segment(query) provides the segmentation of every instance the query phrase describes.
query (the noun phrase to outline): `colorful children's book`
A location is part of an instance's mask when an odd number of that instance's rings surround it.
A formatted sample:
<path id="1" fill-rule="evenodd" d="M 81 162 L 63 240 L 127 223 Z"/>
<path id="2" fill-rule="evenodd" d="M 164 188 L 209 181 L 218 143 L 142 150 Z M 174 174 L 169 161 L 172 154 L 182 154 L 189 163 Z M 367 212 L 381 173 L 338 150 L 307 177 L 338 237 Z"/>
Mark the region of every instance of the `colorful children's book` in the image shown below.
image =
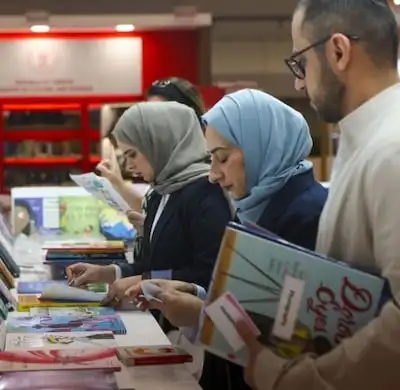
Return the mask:
<path id="1" fill-rule="evenodd" d="M 60 281 L 40 281 L 32 282 L 22 281 L 18 282 L 17 287 L 17 294 L 42 294 L 50 286 L 56 289 L 55 285 L 68 286 L 68 280 L 62 280 Z M 100 283 L 98 284 L 89 284 L 85 286 L 84 290 L 94 292 L 103 293 L 107 292 L 108 288 L 107 284 Z"/>
<path id="2" fill-rule="evenodd" d="M 25 312 L 29 312 L 33 308 L 51 308 L 58 307 L 67 308 L 80 306 L 81 307 L 96 307 L 101 306 L 100 302 L 82 302 L 70 301 L 72 302 L 64 301 L 60 301 L 39 299 L 38 296 L 30 294 L 31 295 L 18 295 L 18 302 L 17 307 L 18 311 Z"/>
<path id="3" fill-rule="evenodd" d="M 63 371 L 59 370 L 53 371 L 10 372 L 0 375 L 0 388 L 4 390 L 51 390 L 55 389 L 60 390 L 117 390 L 118 387 L 114 373 L 107 370 L 90 369 L 77 371 L 73 370 Z"/>
<path id="4" fill-rule="evenodd" d="M 261 333 L 259 340 L 274 350 L 277 354 L 286 358 L 294 357 L 303 352 L 325 353 L 372 320 L 379 310 L 384 286 L 384 280 L 376 276 L 362 272 L 346 265 L 274 237 L 231 223 L 227 228 L 220 250 L 209 291 L 207 312 L 214 317 L 213 321 L 206 315 L 201 332 L 200 338 L 206 349 L 226 359 L 242 365 L 247 364 L 246 348 L 238 349 L 231 342 L 239 337 L 232 323 L 232 311 L 238 313 L 235 302 L 230 302 L 222 295 L 229 291 L 244 308 Z"/>
<path id="5" fill-rule="evenodd" d="M 4 351 L 0 352 L 0 373 L 24 371 L 41 371 L 64 370 L 87 370 L 96 369 L 112 371 L 120 371 L 121 365 L 117 357 L 115 348 L 96 348 L 92 349 L 71 349 L 31 351 L 22 350 L 10 351 Z"/>
<path id="6" fill-rule="evenodd" d="M 11 333 L 6 336 L 5 350 L 17 350 L 21 349 L 26 350 L 61 349 L 67 349 L 106 348 L 117 347 L 114 334 L 111 332 L 62 332 L 38 334 L 36 333 L 25 333 L 21 334 Z"/>
<path id="7" fill-rule="evenodd" d="M 108 179 L 99 176 L 92 172 L 93 173 L 89 173 L 78 175 L 74 175 L 70 174 L 70 178 L 78 185 L 83 188 L 87 191 L 93 196 L 111 207 L 123 213 L 125 213 L 130 210 L 130 206 L 127 203 L 121 196 L 114 188 Z"/>
<path id="8" fill-rule="evenodd" d="M 110 315 L 114 315 L 116 314 L 115 310 L 111 307 L 39 307 L 35 308 L 31 308 L 29 311 L 30 316 L 87 316 Z"/>
<path id="9" fill-rule="evenodd" d="M 193 357 L 182 348 L 177 346 L 171 346 L 165 345 L 163 346 L 153 346 L 131 347 L 125 347 L 117 348 L 117 354 L 119 359 L 125 366 L 146 365 L 155 365 L 178 364 L 188 363 L 193 361 Z"/>
<path id="10" fill-rule="evenodd" d="M 24 317 L 17 317 L 9 318 L 7 322 L 7 333 L 39 333 L 62 332 L 87 332 L 110 331 L 116 334 L 126 334 L 126 329 L 122 320 L 118 315 L 108 315 L 94 316 L 90 317 L 86 315 L 82 316 L 46 316 Z"/>
<path id="11" fill-rule="evenodd" d="M 35 282 L 27 281 L 18 281 L 17 288 L 17 293 L 20 294 L 41 294 L 43 290 L 47 285 L 55 283 L 60 283 L 65 285 L 69 285 L 67 280 L 62 280 L 64 281 L 33 281 Z"/>

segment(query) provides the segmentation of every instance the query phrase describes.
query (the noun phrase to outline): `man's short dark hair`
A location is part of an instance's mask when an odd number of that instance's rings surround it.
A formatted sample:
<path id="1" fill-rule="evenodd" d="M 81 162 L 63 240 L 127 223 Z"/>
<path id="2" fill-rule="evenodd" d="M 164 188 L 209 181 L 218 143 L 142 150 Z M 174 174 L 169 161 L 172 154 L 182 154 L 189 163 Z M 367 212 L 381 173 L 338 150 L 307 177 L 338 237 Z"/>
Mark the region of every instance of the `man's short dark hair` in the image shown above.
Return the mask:
<path id="1" fill-rule="evenodd" d="M 303 26 L 309 34 L 308 38 L 314 40 L 323 39 L 331 34 L 338 33 L 359 36 L 358 44 L 362 45 L 373 62 L 377 65 L 383 65 L 397 68 L 398 48 L 397 23 L 394 14 L 385 0 L 300 0 L 296 9 L 304 11 Z"/>

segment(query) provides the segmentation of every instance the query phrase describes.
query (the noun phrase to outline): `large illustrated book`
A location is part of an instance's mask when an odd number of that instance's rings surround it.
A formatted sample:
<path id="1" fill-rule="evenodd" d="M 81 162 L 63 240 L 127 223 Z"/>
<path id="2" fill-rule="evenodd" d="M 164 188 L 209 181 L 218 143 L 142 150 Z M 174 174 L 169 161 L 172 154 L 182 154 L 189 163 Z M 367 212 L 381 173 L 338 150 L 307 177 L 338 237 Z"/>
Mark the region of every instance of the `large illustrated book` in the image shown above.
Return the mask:
<path id="1" fill-rule="evenodd" d="M 13 372 L 5 373 L 0 376 L 0 388 L 4 390 L 90 390 L 117 390 L 118 387 L 114 373 L 107 370 L 91 369 L 78 371 L 74 370 L 62 371 L 43 371 Z"/>
<path id="2" fill-rule="evenodd" d="M 267 345 L 279 355 L 288 358 L 294 357 L 303 352 L 325 353 L 346 338 L 351 336 L 375 317 L 380 306 L 385 281 L 379 277 L 359 271 L 344 264 L 291 244 L 268 234 L 231 223 L 226 230 L 209 290 L 208 302 L 210 306 L 227 291 L 233 294 L 246 311 L 261 332 L 260 341 Z M 201 330 L 200 339 L 206 349 L 228 360 L 244 365 L 247 360 L 246 349 L 234 351 L 224 336 L 215 326 L 207 315 Z"/>
<path id="3" fill-rule="evenodd" d="M 25 350 L 5 351 L 0 351 L 0 372 L 37 371 L 68 370 L 84 370 L 97 369 L 113 371 L 120 371 L 121 365 L 117 357 L 115 348 L 95 348 L 93 349 L 81 349 L 41 350 L 29 351 Z"/>
<path id="4" fill-rule="evenodd" d="M 33 350 L 56 349 L 75 349 L 98 348 L 112 348 L 117 347 L 114 334 L 111 332 L 102 332 L 61 332 L 37 334 L 38 333 L 20 333 L 22 334 L 11 333 L 6 336 L 5 350 L 20 350 L 20 349 L 32 351 Z"/>
<path id="5" fill-rule="evenodd" d="M 7 333 L 40 333 L 63 332 L 87 332 L 110 331 L 116 334 L 126 334 L 126 329 L 124 324 L 119 315 L 111 315 L 89 316 L 85 315 L 83 316 L 41 316 L 17 317 L 9 318 L 6 327 Z"/>

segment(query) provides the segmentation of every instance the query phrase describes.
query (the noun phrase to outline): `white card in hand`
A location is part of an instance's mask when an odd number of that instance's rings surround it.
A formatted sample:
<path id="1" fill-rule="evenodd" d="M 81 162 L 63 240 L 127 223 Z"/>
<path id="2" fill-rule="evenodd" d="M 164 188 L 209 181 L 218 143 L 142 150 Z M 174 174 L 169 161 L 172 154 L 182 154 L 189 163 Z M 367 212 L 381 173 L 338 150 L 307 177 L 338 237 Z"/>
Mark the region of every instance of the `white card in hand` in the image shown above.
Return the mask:
<path id="1" fill-rule="evenodd" d="M 163 291 L 162 288 L 151 282 L 151 280 L 146 280 L 148 281 L 142 281 L 141 284 L 141 289 L 143 293 L 143 297 L 148 301 L 154 300 L 155 301 L 161 302 L 161 301 L 157 296 Z"/>
<path id="2" fill-rule="evenodd" d="M 233 349 L 235 353 L 240 350 L 246 345 L 236 330 L 235 323 L 240 320 L 244 320 L 248 321 L 247 313 L 244 314 L 244 309 L 240 310 L 235 303 L 236 300 L 228 291 L 211 304 L 205 308 L 205 312 L 210 318 L 216 327 L 222 334 Z M 257 330 L 254 331 L 259 334 Z"/>

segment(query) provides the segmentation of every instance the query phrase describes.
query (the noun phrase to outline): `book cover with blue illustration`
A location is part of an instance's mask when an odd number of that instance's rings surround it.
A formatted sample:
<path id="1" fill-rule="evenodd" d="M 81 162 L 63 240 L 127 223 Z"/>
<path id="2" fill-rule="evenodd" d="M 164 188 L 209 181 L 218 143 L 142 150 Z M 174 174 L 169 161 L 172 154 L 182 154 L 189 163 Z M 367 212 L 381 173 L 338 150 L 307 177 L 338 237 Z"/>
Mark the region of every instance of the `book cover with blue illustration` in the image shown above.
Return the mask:
<path id="1" fill-rule="evenodd" d="M 126 329 L 124 324 L 119 315 L 98 315 L 89 316 L 85 314 L 81 316 L 42 316 L 16 317 L 10 318 L 7 322 L 7 333 L 39 333 L 62 332 L 78 332 L 109 331 L 115 334 L 126 334 Z"/>
<path id="2" fill-rule="evenodd" d="M 352 268 L 344 263 L 335 261 L 287 242 L 260 230 L 231 223 L 226 230 L 209 290 L 208 303 L 211 304 L 228 291 L 233 294 L 246 311 L 261 332 L 260 341 L 285 358 L 292 358 L 302 353 L 311 352 L 320 355 L 328 351 L 363 327 L 375 317 L 380 308 L 385 282 L 382 278 Z M 245 348 L 235 352 L 224 336 L 215 326 L 210 318 L 206 316 L 201 330 L 200 339 L 206 349 L 226 359 L 242 365 L 246 364 L 247 353 Z"/>
<path id="3" fill-rule="evenodd" d="M 41 294 L 43 290 L 47 285 L 57 283 L 68 285 L 68 280 L 63 280 L 65 281 L 36 281 L 32 282 L 28 281 L 19 281 L 17 285 L 17 293 L 20 294 Z"/>

